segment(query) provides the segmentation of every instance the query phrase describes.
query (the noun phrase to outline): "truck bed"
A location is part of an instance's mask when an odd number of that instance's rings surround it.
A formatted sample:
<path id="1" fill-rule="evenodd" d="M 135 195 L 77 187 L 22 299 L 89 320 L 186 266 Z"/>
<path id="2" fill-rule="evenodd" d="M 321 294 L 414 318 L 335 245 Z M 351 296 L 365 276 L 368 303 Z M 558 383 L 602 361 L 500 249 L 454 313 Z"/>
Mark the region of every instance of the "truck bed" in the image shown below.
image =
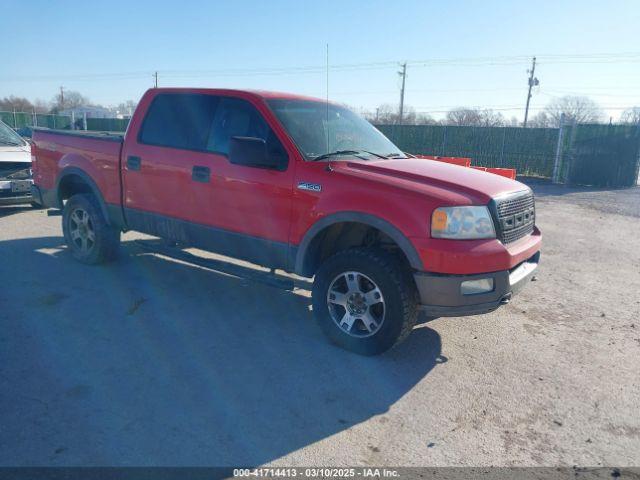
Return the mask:
<path id="1" fill-rule="evenodd" d="M 92 132 L 38 128 L 34 130 L 32 151 L 38 160 L 32 165 L 34 182 L 44 192 L 49 189 L 55 189 L 57 180 L 64 169 L 75 168 L 81 173 L 87 175 L 100 191 L 106 203 L 120 205 L 120 154 L 124 140 L 124 134 L 109 132 Z"/>
<path id="2" fill-rule="evenodd" d="M 64 135 L 68 135 L 83 138 L 89 138 L 119 142 L 122 142 L 124 138 L 124 132 L 92 131 L 72 130 L 52 129 L 41 127 L 36 127 L 32 130 L 40 132 L 45 132 L 49 134 Z"/>

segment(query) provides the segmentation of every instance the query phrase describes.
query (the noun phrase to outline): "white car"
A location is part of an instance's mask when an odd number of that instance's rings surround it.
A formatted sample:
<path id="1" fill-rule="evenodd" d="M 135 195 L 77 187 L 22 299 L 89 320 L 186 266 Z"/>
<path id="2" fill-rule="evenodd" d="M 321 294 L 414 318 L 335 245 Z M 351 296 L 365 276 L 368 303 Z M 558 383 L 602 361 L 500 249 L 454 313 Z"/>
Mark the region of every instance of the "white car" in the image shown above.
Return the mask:
<path id="1" fill-rule="evenodd" d="M 0 205 L 29 203 L 33 202 L 30 189 L 32 184 L 31 175 L 31 146 L 12 129 L 0 120 Z"/>

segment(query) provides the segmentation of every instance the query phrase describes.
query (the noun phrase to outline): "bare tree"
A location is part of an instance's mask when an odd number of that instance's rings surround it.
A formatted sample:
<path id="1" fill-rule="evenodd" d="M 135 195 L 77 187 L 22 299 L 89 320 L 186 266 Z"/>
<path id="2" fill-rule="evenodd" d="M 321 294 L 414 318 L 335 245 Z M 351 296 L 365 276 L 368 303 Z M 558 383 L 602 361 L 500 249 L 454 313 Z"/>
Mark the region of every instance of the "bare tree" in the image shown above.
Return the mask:
<path id="1" fill-rule="evenodd" d="M 634 125 L 640 125 L 640 107 L 637 106 L 624 110 L 621 115 L 620 122 L 622 123 Z"/>
<path id="2" fill-rule="evenodd" d="M 115 108 L 115 112 L 120 115 L 124 117 L 131 117 L 138 103 L 132 100 L 127 101 L 119 104 Z"/>
<path id="3" fill-rule="evenodd" d="M 514 116 L 512 116 L 512 117 L 506 120 L 505 121 L 504 126 L 513 127 L 517 127 L 521 126 L 521 122 Z"/>
<path id="4" fill-rule="evenodd" d="M 64 95 L 61 93 L 56 94 L 53 99 L 54 106 L 52 109 L 52 113 L 56 113 L 63 110 L 67 109 L 74 108 L 81 106 L 85 106 L 90 104 L 89 100 L 77 91 L 70 90 L 64 91 Z"/>
<path id="5" fill-rule="evenodd" d="M 548 128 L 556 126 L 552 118 L 544 111 L 542 111 L 532 117 L 528 120 L 528 126 L 535 128 Z"/>
<path id="6" fill-rule="evenodd" d="M 33 103 L 33 108 L 36 112 L 37 113 L 49 113 L 51 107 L 50 103 L 44 100 L 40 99 L 36 99 Z"/>
<path id="7" fill-rule="evenodd" d="M 389 104 L 382 104 L 373 112 L 369 111 L 364 113 L 365 118 L 372 123 L 382 125 L 395 124 L 399 123 L 399 114 L 398 109 L 396 106 Z M 430 115 L 423 113 L 417 113 L 413 107 L 405 105 L 402 120 L 402 124 L 409 125 L 432 125 L 438 123 Z"/>
<path id="8" fill-rule="evenodd" d="M 22 97 L 17 97 L 12 95 L 8 97 L 0 98 L 0 110 L 5 111 L 11 111 L 15 110 L 21 112 L 28 112 L 32 111 L 33 106 L 31 102 L 27 99 Z"/>
<path id="9" fill-rule="evenodd" d="M 504 126 L 506 122 L 503 115 L 500 113 L 490 109 L 481 109 L 475 108 L 461 107 L 459 108 L 453 109 L 448 112 L 443 123 L 447 125 L 468 126 L 481 126 L 485 127 Z"/>
<path id="10" fill-rule="evenodd" d="M 544 111 L 550 120 L 550 125 L 556 127 L 560 125 L 561 117 L 564 113 L 566 122 L 585 123 L 600 123 L 604 117 L 604 113 L 597 103 L 587 97 L 581 96 L 565 96 L 551 101 L 546 107 Z"/>

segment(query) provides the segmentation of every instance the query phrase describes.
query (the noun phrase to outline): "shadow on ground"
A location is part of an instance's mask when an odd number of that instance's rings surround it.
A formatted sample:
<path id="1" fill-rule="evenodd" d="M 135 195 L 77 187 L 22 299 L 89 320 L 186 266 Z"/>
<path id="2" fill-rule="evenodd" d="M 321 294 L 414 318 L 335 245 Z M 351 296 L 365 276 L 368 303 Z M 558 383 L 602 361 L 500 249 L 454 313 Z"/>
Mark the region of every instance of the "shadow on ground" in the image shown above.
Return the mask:
<path id="1" fill-rule="evenodd" d="M 2 278 L 11 272 L 16 280 L 0 291 L 0 465 L 255 465 L 273 460 L 384 413 L 443 359 L 439 334 L 427 327 L 417 328 L 401 347 L 380 357 L 362 358 L 329 345 L 313 321 L 307 297 L 146 253 L 132 242 L 126 242 L 120 260 L 107 266 L 87 267 L 71 259 L 58 236 L 0 242 Z"/>
<path id="2" fill-rule="evenodd" d="M 22 212 L 31 210 L 34 208 L 29 205 L 12 205 L 6 206 L 0 205 L 0 218 Z"/>

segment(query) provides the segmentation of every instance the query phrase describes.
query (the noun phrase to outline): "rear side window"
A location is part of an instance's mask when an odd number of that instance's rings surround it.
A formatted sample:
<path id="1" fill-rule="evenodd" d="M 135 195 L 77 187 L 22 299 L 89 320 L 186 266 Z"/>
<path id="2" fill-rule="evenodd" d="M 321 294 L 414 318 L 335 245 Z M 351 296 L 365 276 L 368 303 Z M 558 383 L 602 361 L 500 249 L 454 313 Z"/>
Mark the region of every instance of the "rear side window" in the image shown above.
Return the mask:
<path id="1" fill-rule="evenodd" d="M 225 97 L 220 99 L 207 145 L 207 150 L 228 155 L 230 139 L 235 136 L 260 138 L 266 141 L 269 155 L 279 158 L 280 168 L 286 167 L 288 159 L 284 148 L 263 117 L 252 104 L 244 100 L 236 98 Z"/>
<path id="2" fill-rule="evenodd" d="M 143 123 L 138 139 L 140 143 L 182 149 L 202 151 L 206 151 L 212 123 L 215 114 L 218 98 L 214 96 L 195 94 L 159 94 L 152 102 Z"/>

